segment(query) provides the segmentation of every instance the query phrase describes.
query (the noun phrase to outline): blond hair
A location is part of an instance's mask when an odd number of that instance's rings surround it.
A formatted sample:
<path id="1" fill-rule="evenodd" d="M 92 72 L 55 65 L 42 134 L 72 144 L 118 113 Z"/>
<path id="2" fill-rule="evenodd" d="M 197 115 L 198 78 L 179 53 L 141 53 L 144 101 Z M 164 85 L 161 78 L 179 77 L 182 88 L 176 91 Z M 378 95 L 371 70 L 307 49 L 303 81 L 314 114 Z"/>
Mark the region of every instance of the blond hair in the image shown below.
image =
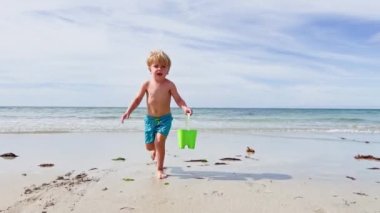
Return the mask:
<path id="1" fill-rule="evenodd" d="M 158 63 L 158 64 L 167 66 L 169 69 L 171 65 L 171 61 L 169 57 L 166 53 L 161 50 L 154 50 L 152 51 L 151 51 L 147 59 L 147 64 L 149 68 L 153 63 Z"/>

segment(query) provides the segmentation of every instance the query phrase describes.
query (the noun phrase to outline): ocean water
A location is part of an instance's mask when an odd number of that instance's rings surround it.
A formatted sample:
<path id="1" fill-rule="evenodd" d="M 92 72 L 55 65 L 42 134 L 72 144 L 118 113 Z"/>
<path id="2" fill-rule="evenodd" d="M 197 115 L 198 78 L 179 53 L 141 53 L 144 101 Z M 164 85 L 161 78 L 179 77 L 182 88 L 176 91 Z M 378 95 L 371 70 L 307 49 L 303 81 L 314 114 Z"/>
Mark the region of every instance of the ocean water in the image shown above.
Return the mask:
<path id="1" fill-rule="evenodd" d="M 181 128 L 194 128 L 200 131 L 221 132 L 229 131 L 240 132 L 260 133 L 293 132 L 350 133 L 376 134 L 380 133 L 380 110 L 376 109 L 275 109 L 253 108 L 193 108 L 194 114 L 191 118 L 186 127 L 186 116 L 177 108 L 173 108 L 172 112 L 174 119 L 173 126 L 173 130 Z M 130 119 L 126 120 L 124 124 L 120 124 L 120 117 L 126 108 L 122 107 L 0 107 L 0 134 L 13 133 L 13 134 L 30 133 L 55 133 L 78 132 L 117 132 L 142 131 L 144 127 L 143 118 L 146 113 L 146 108 L 139 108 L 134 111 Z"/>

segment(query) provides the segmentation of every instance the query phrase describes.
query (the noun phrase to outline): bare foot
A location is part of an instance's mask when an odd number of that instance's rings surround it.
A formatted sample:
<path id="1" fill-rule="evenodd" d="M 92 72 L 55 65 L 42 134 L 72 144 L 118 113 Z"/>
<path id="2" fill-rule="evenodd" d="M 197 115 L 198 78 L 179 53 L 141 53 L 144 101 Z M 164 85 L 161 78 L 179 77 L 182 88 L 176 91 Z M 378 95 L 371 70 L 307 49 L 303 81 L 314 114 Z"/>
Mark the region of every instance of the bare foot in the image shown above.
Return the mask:
<path id="1" fill-rule="evenodd" d="M 158 170 L 157 173 L 157 178 L 160 179 L 164 179 L 168 177 L 168 175 L 163 172 L 165 171 L 161 170 Z"/>
<path id="2" fill-rule="evenodd" d="M 154 150 L 152 151 L 150 151 L 151 157 L 152 160 L 155 161 L 156 155 L 156 151 Z"/>

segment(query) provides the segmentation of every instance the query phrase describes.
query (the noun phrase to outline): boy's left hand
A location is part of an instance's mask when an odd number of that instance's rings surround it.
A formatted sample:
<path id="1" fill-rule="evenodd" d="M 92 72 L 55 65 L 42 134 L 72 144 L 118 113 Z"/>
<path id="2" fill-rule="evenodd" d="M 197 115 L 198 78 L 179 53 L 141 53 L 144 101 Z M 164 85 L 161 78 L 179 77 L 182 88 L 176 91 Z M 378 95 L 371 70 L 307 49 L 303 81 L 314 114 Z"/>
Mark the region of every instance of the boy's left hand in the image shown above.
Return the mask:
<path id="1" fill-rule="evenodd" d="M 187 114 L 192 115 L 193 114 L 192 109 L 188 107 L 186 107 L 185 110 L 184 109 L 186 116 Z"/>

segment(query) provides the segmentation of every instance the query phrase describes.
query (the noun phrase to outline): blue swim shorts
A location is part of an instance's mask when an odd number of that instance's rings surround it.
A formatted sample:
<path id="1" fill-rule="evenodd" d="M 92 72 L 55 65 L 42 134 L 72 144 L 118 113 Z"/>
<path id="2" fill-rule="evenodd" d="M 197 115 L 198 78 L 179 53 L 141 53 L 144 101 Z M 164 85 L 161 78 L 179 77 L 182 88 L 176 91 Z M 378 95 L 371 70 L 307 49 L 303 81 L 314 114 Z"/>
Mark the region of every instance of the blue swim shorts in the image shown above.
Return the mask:
<path id="1" fill-rule="evenodd" d="M 146 115 L 144 119 L 145 125 L 145 143 L 148 144 L 153 143 L 155 139 L 156 134 L 159 133 L 167 137 L 171 128 L 173 118 L 171 112 L 167 114 L 159 117 L 149 116 L 151 115 Z"/>

